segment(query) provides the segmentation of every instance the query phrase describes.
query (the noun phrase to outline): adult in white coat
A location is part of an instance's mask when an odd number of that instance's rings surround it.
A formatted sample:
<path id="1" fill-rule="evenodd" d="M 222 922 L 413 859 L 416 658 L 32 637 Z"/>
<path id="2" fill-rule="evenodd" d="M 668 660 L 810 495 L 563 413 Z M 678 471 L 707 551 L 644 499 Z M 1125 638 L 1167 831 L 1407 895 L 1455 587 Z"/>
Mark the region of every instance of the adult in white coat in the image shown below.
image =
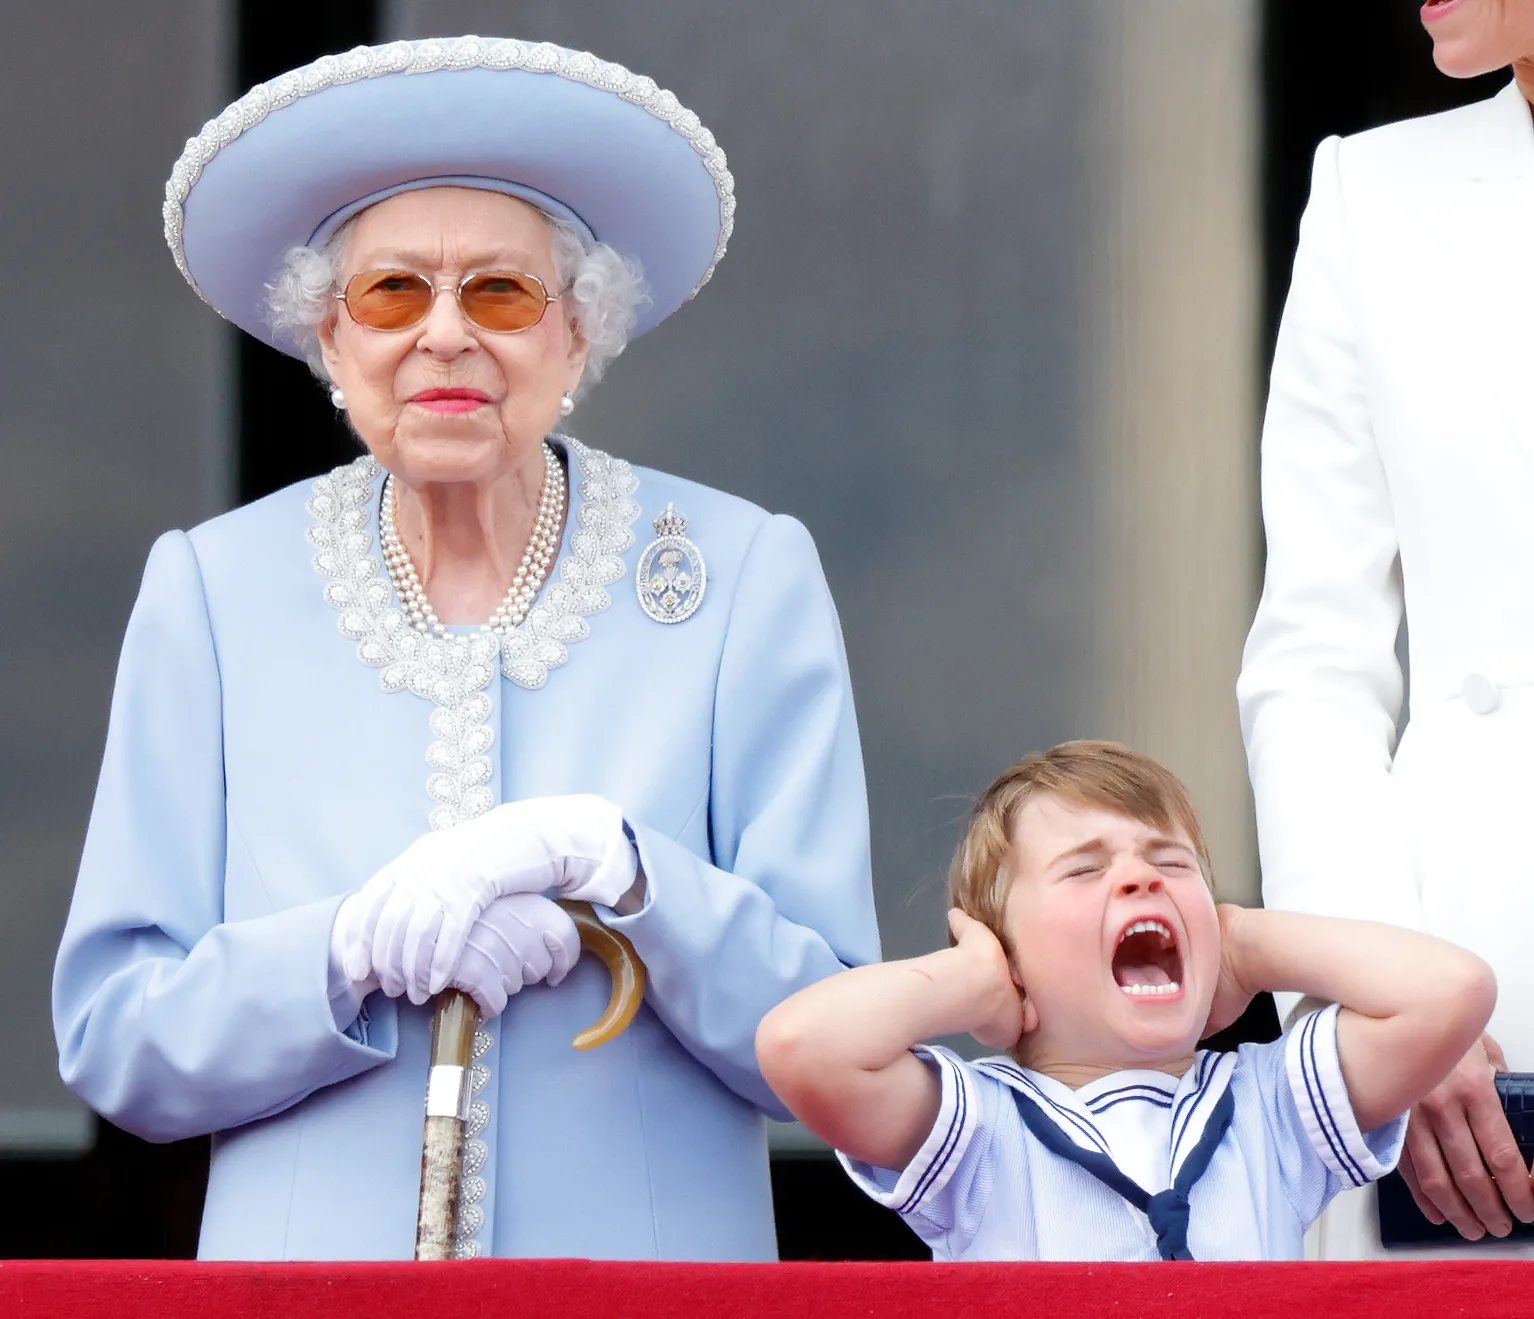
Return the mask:
<path id="1" fill-rule="evenodd" d="M 1534 1195 L 1493 1089 L 1494 1068 L 1534 1069 L 1534 863 L 1527 836 L 1534 809 L 1534 377 L 1534 0 L 1432 0 L 1422 9 L 1441 71 L 1467 77 L 1512 64 L 1516 81 L 1485 103 L 1321 143 L 1277 347 L 1262 445 L 1262 501 L 1268 544 L 1267 576 L 1237 689 L 1256 803 L 1267 905 L 1417 926 L 1477 951 L 1495 967 L 1501 992 L 1488 1034 L 1413 1115 L 1402 1169 L 1425 1213 L 1475 1239 L 1534 1217 Z M 1342 1198 L 1316 1230 L 1320 1256 L 1353 1259 L 1381 1253 L 1372 1188 Z M 1396 640 L 1408 622 L 1409 720 L 1397 744 L 1405 685 Z"/>

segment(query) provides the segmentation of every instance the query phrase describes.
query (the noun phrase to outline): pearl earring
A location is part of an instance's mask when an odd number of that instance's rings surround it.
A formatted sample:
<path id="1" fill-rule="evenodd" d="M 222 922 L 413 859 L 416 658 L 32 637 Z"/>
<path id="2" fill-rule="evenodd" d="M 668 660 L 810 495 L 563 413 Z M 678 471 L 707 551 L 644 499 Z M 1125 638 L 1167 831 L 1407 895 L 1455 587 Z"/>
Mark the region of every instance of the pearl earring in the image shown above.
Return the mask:
<path id="1" fill-rule="evenodd" d="M 573 413 L 575 406 L 575 402 L 572 396 L 568 393 L 561 396 L 559 408 L 561 417 L 568 417 Z"/>
<path id="2" fill-rule="evenodd" d="M 335 408 L 343 410 L 346 406 L 346 400 L 343 392 L 338 386 L 330 391 L 330 400 Z"/>

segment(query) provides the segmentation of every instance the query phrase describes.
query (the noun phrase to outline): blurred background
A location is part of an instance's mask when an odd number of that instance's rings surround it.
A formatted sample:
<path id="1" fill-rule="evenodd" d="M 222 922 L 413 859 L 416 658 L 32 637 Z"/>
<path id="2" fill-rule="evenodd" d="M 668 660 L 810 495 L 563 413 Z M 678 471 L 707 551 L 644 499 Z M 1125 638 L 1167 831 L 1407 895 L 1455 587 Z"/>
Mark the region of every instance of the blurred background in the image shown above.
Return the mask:
<path id="1" fill-rule="evenodd" d="M 1318 140 L 1491 95 L 1503 76 L 1456 84 L 1436 74 L 1410 0 L 1303 6 L 1274 0 L 781 0 L 752 7 L 713 0 L 160 0 L 6 5 L 0 20 L 0 237 L 15 264 L 0 342 L 0 608 L 10 620 L 0 664 L 0 1256 L 179 1256 L 194 1252 L 206 1142 L 151 1147 L 94 1120 L 58 1084 L 47 991 L 101 751 L 117 646 L 153 538 L 349 459 L 357 450 L 304 368 L 231 331 L 182 284 L 159 234 L 162 185 L 184 139 L 250 84 L 356 43 L 469 32 L 556 41 L 647 72 L 698 112 L 728 150 L 741 205 L 729 256 L 703 297 L 624 355 L 569 428 L 595 446 L 720 487 L 804 520 L 815 536 L 844 622 L 868 768 L 880 919 L 887 956 L 924 952 L 942 939 L 942 872 L 969 799 L 1013 759 L 1071 736 L 1114 736 L 1162 758 L 1188 781 L 1204 812 L 1223 896 L 1256 901 L 1255 849 L 1232 687 L 1262 568 L 1255 479 L 1262 384 Z M 774 1182 L 785 1258 L 923 1257 L 899 1220 L 858 1197 L 822 1151 L 790 1127 L 774 1133 Z M 1242 1028 L 1271 1029 L 1261 1008 Z"/>

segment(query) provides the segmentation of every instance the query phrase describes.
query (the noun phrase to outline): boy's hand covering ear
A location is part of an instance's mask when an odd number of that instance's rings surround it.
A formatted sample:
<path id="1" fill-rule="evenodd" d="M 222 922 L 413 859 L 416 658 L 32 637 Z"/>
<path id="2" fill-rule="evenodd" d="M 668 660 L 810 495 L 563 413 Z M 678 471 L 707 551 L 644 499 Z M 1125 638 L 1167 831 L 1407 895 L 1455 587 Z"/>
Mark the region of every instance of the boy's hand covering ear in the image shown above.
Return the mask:
<path id="1" fill-rule="evenodd" d="M 1244 1012 L 1257 991 L 1242 982 L 1239 927 L 1246 912 L 1236 904 L 1217 904 L 1221 939 L 1221 957 L 1219 977 L 1208 1017 L 1200 1037 L 1205 1038 L 1233 1024 Z"/>
<path id="2" fill-rule="evenodd" d="M 1013 979 L 1006 953 L 996 936 L 983 924 L 955 908 L 948 912 L 949 928 L 954 940 L 954 950 L 963 960 L 972 988 L 975 1024 L 969 1032 L 980 1044 L 991 1048 L 1012 1049 L 1024 1031 L 1024 1010 L 1022 996 Z"/>

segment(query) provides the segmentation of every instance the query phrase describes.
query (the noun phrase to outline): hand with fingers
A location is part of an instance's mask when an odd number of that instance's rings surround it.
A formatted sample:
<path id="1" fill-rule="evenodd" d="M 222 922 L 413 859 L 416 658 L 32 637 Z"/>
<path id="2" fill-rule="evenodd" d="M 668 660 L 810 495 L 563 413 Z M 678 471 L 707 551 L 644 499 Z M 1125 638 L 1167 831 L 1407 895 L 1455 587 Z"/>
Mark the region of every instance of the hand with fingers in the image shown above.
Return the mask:
<path id="1" fill-rule="evenodd" d="M 422 1004 L 452 983 L 474 930 L 494 902 L 512 895 L 548 895 L 612 906 L 635 884 L 638 860 L 618 807 L 595 795 L 572 795 L 507 803 L 457 827 L 419 838 L 344 901 L 337 916 L 332 941 L 332 959 L 350 982 L 358 986 L 374 979 L 385 994 Z M 532 904 L 517 910 L 562 943 L 569 921 L 559 922 Z M 495 934 L 481 930 L 481 949 L 511 929 L 498 916 Z"/>
<path id="2" fill-rule="evenodd" d="M 1234 1024 L 1246 1010 L 1258 991 L 1246 983 L 1242 974 L 1238 952 L 1240 947 L 1239 932 L 1249 918 L 1246 909 L 1232 903 L 1219 903 L 1217 907 L 1221 936 L 1221 963 L 1214 996 L 1200 1038 L 1206 1038 Z"/>
<path id="3" fill-rule="evenodd" d="M 1510 1129 L 1494 1085 L 1495 1073 L 1507 1070 L 1500 1046 L 1485 1034 L 1459 1062 L 1449 1076 L 1412 1109 L 1400 1169 L 1420 1210 L 1433 1223 L 1451 1222 L 1467 1240 L 1478 1240 L 1488 1233 L 1500 1237 L 1509 1234 L 1515 1217 L 1524 1222 L 1534 1221 L 1534 1186 Z"/>
<path id="4" fill-rule="evenodd" d="M 980 1043 L 989 1048 L 1010 1049 L 1016 1045 L 1025 1025 L 1024 996 L 1013 978 L 1009 961 L 1001 943 L 988 927 L 955 907 L 948 912 L 948 922 L 954 951 L 959 953 L 969 989 L 968 1004 L 973 1020 L 968 1027 L 969 1033 Z"/>
<path id="5" fill-rule="evenodd" d="M 471 996 L 483 1018 L 490 1019 L 504 1011 L 510 998 L 527 986 L 542 982 L 553 988 L 560 984 L 581 955 L 581 944 L 576 925 L 566 911 L 551 900 L 535 894 L 514 894 L 492 901 L 469 932 L 462 955 L 447 984 Z"/>

